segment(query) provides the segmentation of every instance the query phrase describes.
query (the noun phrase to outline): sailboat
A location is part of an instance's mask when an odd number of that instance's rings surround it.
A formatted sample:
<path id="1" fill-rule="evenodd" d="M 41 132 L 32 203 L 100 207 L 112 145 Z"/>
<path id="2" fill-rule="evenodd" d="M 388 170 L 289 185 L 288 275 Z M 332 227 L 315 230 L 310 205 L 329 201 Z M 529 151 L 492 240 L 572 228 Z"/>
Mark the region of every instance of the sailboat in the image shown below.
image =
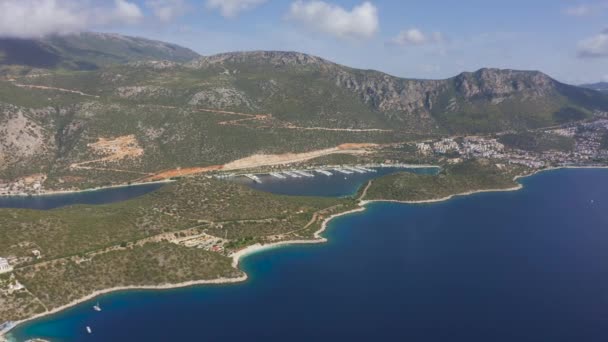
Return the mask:
<path id="1" fill-rule="evenodd" d="M 102 311 L 101 307 L 100 306 L 98 301 L 97 304 L 93 306 L 93 309 L 98 312 Z"/>
<path id="2" fill-rule="evenodd" d="M 92 331 L 90 327 L 88 326 L 86 326 L 86 330 L 90 335 L 92 332 Z"/>

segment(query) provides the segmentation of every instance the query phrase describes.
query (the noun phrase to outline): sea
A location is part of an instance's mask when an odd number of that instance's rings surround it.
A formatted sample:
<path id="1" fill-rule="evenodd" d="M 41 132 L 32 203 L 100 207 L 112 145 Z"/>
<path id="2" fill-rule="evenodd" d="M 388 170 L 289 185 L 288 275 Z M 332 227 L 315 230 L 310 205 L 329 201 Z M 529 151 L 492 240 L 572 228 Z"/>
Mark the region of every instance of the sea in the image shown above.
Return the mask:
<path id="1" fill-rule="evenodd" d="M 396 167 L 372 167 L 368 169 L 375 171 L 373 172 L 344 174 L 334 170 L 329 170 L 331 175 L 326 175 L 313 171 L 306 171 L 315 177 L 303 177 L 297 178 L 287 177 L 284 179 L 280 179 L 267 174 L 259 175 L 260 183 L 256 182 L 246 177 L 240 177 L 230 178 L 230 180 L 240 184 L 246 185 L 254 189 L 284 195 L 334 197 L 343 197 L 355 195 L 359 189 L 370 180 L 383 176 L 393 174 L 399 172 L 408 172 L 420 174 L 435 174 L 440 171 L 440 167 L 426 167 L 418 168 Z"/>
<path id="2" fill-rule="evenodd" d="M 114 203 L 131 199 L 159 189 L 165 183 L 149 183 L 129 186 L 106 188 L 98 190 L 56 194 L 43 195 L 21 196 L 0 196 L 0 208 L 20 208 L 25 209 L 48 210 L 78 204 L 87 204 L 94 205 Z"/>
<path id="3" fill-rule="evenodd" d="M 246 282 L 158 291 L 128 291 L 108 294 L 55 314 L 18 326 L 9 337 L 17 341 L 40 338 L 56 341 L 415 341 L 484 341 L 608 341 L 608 169 L 565 169 L 540 173 L 520 180 L 525 187 L 520 191 L 483 193 L 459 197 L 443 202 L 423 204 L 371 203 L 365 211 L 339 217 L 331 221 L 324 235 L 329 239 L 326 244 L 289 246 L 264 251 L 244 258 L 241 266 L 250 276 Z M 102 308 L 101 313 L 92 309 L 97 302 Z"/>

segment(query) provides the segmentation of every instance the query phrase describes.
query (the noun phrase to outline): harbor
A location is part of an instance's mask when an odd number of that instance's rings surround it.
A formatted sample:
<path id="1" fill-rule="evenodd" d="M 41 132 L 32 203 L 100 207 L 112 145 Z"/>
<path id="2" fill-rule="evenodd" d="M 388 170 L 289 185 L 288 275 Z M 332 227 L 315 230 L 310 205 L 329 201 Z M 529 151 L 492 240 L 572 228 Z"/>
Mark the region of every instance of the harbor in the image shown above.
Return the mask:
<path id="1" fill-rule="evenodd" d="M 434 327 L 450 327 L 450 333 L 459 341 L 505 341 L 514 340 L 559 341 L 574 335 L 573 341 L 601 341 L 607 330 L 605 321 L 596 319 L 605 306 L 601 299 L 608 284 L 605 262 L 608 254 L 604 241 L 608 240 L 604 213 L 608 212 L 608 195 L 599 185 L 608 182 L 606 170 L 577 170 L 569 169 L 542 173 L 522 180 L 527 190 L 510 193 L 481 193 L 436 204 L 412 205 L 393 203 L 369 203 L 366 211 L 332 220 L 323 236 L 331 242 L 323 245 L 298 245 L 272 249 L 245 257 L 239 266 L 250 276 L 249 281 L 223 286 L 197 286 L 165 291 L 126 291 L 100 296 L 104 314 L 97 314 L 91 308 L 93 301 L 18 326 L 7 337 L 16 342 L 40 337 L 50 341 L 201 341 L 201 327 L 214 327 L 204 331 L 205 340 L 321 341 L 326 335 L 349 341 L 446 341 L 445 332 Z M 476 322 L 491 322 L 478 328 L 487 339 L 471 339 L 470 325 Z M 521 270 L 531 268 L 547 271 L 537 273 L 522 287 Z M 314 327 L 303 340 L 298 338 L 304 323 Z M 378 322 L 389 321 L 379 328 L 351 322 Z M 326 179 L 318 176 L 311 179 L 289 179 L 284 182 L 307 182 Z M 269 334 L 268 321 L 282 323 Z M 572 207 L 576 214 L 555 208 Z M 395 311 L 410 307 L 398 316 Z M 85 326 L 91 326 L 92 334 L 87 333 Z M 336 175 L 335 180 L 342 180 L 344 175 Z M 530 330 L 530 322 L 539 325 Z M 488 221 L 495 224 L 488 230 Z M 536 214 L 540 218 L 529 221 Z"/>
<path id="2" fill-rule="evenodd" d="M 420 167 L 410 167 L 410 165 L 393 165 L 387 166 L 381 165 L 325 165 L 321 167 L 295 169 L 297 168 L 275 169 L 264 172 L 260 171 L 256 172 L 252 171 L 242 174 L 232 173 L 228 176 L 221 174 L 215 178 L 246 185 L 254 189 L 277 194 L 331 197 L 340 197 L 353 195 L 363 185 L 372 179 L 399 172 L 410 172 L 428 174 L 435 174 L 440 168 L 430 166 Z"/>
<path id="3" fill-rule="evenodd" d="M 428 165 L 392 164 L 367 164 L 365 165 L 329 165 L 318 168 L 288 169 L 275 170 L 267 172 L 232 173 L 218 173 L 213 176 L 218 179 L 229 179 L 245 178 L 255 183 L 260 184 L 264 182 L 263 178 L 269 176 L 275 179 L 282 180 L 306 178 L 313 178 L 319 175 L 330 177 L 339 174 L 348 176 L 357 174 L 360 175 L 372 173 L 378 173 L 378 169 L 398 169 L 405 170 L 428 169 L 437 168 L 436 166 Z"/>

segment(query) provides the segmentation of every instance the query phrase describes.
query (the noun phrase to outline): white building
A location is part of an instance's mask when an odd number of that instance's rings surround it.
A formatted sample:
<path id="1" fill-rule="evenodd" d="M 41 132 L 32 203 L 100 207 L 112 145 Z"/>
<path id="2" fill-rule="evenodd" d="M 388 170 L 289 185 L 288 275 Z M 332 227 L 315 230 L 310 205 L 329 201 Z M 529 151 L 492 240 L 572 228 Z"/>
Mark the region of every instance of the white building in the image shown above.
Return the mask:
<path id="1" fill-rule="evenodd" d="M 2 258 L 0 258 L 0 274 L 5 273 L 11 272 L 12 270 L 12 268 L 6 259 Z"/>

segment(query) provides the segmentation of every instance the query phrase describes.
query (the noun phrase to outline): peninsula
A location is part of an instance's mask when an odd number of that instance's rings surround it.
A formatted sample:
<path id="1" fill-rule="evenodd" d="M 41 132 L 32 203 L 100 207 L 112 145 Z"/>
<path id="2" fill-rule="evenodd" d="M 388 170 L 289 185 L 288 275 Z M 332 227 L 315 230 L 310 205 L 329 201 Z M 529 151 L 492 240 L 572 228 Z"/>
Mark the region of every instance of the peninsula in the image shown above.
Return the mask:
<path id="1" fill-rule="evenodd" d="M 57 67 L 0 63 L 0 196 L 52 194 L 152 182 L 167 182 L 158 190 L 124 202 L 101 205 L 78 205 L 50 210 L 0 209 L 0 292 L 0 325 L 3 334 L 15 323 L 49 314 L 100 294 L 123 289 L 176 287 L 213 283 L 244 281 L 247 276 L 238 267 L 239 258 L 261 249 L 288 244 L 324 242 L 322 234 L 330 218 L 361 210 L 371 201 L 428 202 L 479 191 L 519 189 L 518 177 L 556 167 L 599 167 L 608 165 L 608 94 L 563 84 L 540 72 L 488 69 L 435 81 L 398 78 L 375 71 L 355 70 L 317 57 L 294 52 L 237 52 L 204 57 L 183 50 L 161 61 L 139 56 L 124 63 L 96 61 L 95 68 L 79 69 L 85 56 L 72 56 Z M 256 179 L 259 174 L 307 176 L 314 171 L 351 173 L 379 166 L 440 166 L 435 176 L 401 172 L 375 179 L 350 198 L 284 196 L 258 191 L 231 181 L 235 176 Z M 137 42 L 137 38 L 90 34 L 87 41 L 120 46 Z M 79 38 L 67 36 L 62 44 L 76 44 Z M 57 42 L 42 40 L 37 46 L 54 46 Z"/>

